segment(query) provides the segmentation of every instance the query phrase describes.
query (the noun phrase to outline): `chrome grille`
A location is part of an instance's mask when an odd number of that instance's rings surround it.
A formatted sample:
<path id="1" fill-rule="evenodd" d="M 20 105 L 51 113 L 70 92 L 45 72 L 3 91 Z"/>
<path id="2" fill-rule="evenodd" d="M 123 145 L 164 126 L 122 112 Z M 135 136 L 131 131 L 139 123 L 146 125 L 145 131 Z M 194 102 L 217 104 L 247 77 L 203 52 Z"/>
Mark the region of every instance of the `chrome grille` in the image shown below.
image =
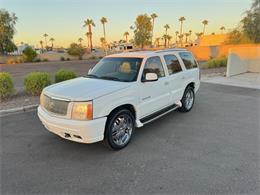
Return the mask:
<path id="1" fill-rule="evenodd" d="M 46 110 L 55 114 L 62 115 L 67 115 L 67 112 L 69 101 L 60 100 L 54 99 L 46 95 L 43 95 L 42 104 L 42 105 Z"/>

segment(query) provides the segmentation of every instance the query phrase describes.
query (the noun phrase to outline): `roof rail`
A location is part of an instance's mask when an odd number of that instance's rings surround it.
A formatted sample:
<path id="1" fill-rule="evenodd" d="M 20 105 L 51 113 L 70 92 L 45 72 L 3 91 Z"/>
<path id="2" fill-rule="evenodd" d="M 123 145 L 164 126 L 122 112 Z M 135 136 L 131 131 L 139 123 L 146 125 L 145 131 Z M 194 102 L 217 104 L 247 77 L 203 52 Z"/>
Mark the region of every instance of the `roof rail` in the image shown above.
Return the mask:
<path id="1" fill-rule="evenodd" d="M 187 51 L 187 49 L 179 48 L 171 48 L 169 49 L 159 50 L 154 53 L 160 53 L 174 51 Z"/>

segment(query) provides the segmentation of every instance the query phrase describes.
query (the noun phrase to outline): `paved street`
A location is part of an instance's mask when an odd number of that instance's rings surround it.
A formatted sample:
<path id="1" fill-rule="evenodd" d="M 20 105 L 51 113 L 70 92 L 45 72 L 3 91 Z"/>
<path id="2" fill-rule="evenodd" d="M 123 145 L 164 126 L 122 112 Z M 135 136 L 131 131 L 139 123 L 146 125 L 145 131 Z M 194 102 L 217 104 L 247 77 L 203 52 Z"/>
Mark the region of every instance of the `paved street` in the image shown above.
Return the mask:
<path id="1" fill-rule="evenodd" d="M 134 138 L 126 149 L 116 152 L 110 151 L 100 143 L 89 145 L 74 143 L 60 138 L 50 133 L 43 127 L 38 119 L 35 111 L 12 115 L 1 118 L 1 194 L 14 194 L 18 193 L 27 194 L 37 193 L 44 194 L 106 194 L 147 194 L 151 193 L 162 194 L 188 194 L 192 193 L 199 194 L 259 194 L 259 126 L 260 90 L 202 83 L 194 108 L 190 113 L 183 114 L 176 111 L 137 130 Z"/>

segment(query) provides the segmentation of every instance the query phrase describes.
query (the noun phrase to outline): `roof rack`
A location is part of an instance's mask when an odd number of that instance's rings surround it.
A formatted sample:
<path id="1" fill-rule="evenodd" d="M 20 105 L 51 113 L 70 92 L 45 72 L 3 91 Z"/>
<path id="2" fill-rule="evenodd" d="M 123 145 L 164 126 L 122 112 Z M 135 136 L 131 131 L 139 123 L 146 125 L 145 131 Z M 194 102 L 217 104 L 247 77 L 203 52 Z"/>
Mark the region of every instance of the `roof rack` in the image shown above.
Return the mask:
<path id="1" fill-rule="evenodd" d="M 187 51 L 187 49 L 179 48 L 171 48 L 169 49 L 159 50 L 154 53 L 160 53 L 174 51 Z"/>

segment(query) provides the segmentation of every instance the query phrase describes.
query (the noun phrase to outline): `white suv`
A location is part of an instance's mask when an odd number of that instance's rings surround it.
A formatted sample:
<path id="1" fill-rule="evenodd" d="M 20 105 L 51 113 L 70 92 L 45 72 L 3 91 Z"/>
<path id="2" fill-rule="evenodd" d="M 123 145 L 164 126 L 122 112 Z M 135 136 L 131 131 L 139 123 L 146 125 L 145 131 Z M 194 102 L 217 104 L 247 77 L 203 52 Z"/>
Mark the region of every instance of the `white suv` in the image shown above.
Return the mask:
<path id="1" fill-rule="evenodd" d="M 154 51 L 128 52 L 107 56 L 97 63 L 89 72 L 86 76 L 52 85 L 44 89 L 41 95 L 40 102 L 38 109 L 38 116 L 46 128 L 50 131 L 66 139 L 83 143 L 93 143 L 103 140 L 113 149 L 117 150 L 125 147 L 130 141 L 136 127 L 141 127 L 145 124 L 154 120 L 167 113 L 176 109 L 182 112 L 187 112 L 192 109 L 194 102 L 195 96 L 200 84 L 198 64 L 191 53 L 183 49 L 168 49 L 170 50 Z"/>

